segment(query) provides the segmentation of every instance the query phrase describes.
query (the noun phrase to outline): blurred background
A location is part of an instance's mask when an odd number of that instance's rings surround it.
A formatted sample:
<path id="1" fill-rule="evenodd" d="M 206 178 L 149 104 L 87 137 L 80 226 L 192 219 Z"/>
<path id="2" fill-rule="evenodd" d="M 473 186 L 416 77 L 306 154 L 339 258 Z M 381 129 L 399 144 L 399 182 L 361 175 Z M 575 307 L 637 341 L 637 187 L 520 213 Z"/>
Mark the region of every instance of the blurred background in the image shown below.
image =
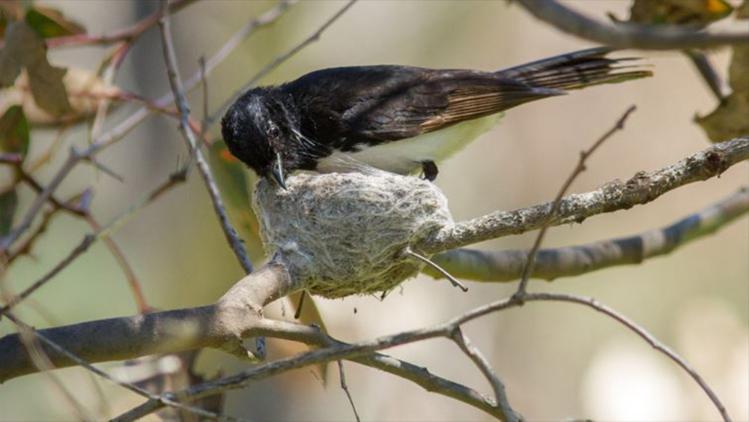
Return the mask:
<path id="1" fill-rule="evenodd" d="M 691 119 L 712 111 L 717 102 L 687 59 L 677 52 L 636 52 L 654 66 L 654 78 L 598 87 L 510 110 L 499 126 L 441 165 L 437 184 L 444 190 L 456 221 L 500 209 L 513 209 L 551 200 L 577 161 L 579 152 L 607 130 L 631 103 L 639 107 L 624 129 L 595 154 L 571 190 L 588 191 L 610 180 L 664 167 L 709 145 L 706 135 Z M 589 418 L 600 420 L 718 420 L 718 413 L 698 386 L 672 363 L 621 326 L 585 308 L 567 304 L 537 303 L 489 316 L 466 326 L 464 331 L 487 356 L 504 381 L 511 404 L 530 420 Z M 665 257 L 548 283 L 532 282 L 530 289 L 590 295 L 635 320 L 693 364 L 724 402 L 734 420 L 749 420 L 749 226 L 746 217 Z M 263 83 L 280 83 L 321 67 L 393 63 L 431 67 L 496 69 L 592 46 L 538 22 L 520 8 L 501 1 L 363 1 L 355 5 L 317 41 L 263 79 Z M 212 303 L 243 274 L 225 241 L 200 177 L 194 172 L 188 182 L 138 213 L 114 235 L 130 262 L 152 306 L 165 309 Z M 331 334 L 350 342 L 435 324 L 514 291 L 516 283 L 469 283 L 468 294 L 424 276 L 406 282 L 383 301 L 371 296 L 331 300 L 315 299 Z M 104 223 L 110 220 L 175 170 L 187 155 L 173 119 L 153 117 L 99 157 L 103 163 L 125 177 L 124 184 L 82 165 L 61 188 L 61 198 L 94 185 L 93 213 Z M 136 313 L 136 309 L 120 268 L 101 242 L 17 310 L 29 324 L 44 327 Z M 354 420 L 334 366 L 326 388 L 309 368 L 285 374 L 227 394 L 225 414 L 256 420 Z M 550 229 L 544 247 L 564 246 L 631 234 L 665 225 L 731 194 L 749 180 L 746 162 L 716 179 L 683 187 L 650 204 L 589 219 L 583 224 Z M 464 404 L 425 391 L 411 382 L 348 362 L 345 376 L 360 415 L 366 420 L 490 420 L 489 416 Z M 208 101 L 213 110 L 271 59 L 304 39 L 345 3 L 334 1 L 302 1 L 273 25 L 244 42 L 209 78 Z M 199 57 L 212 55 L 242 24 L 274 5 L 273 1 L 199 1 L 173 17 L 173 31 L 184 78 L 197 70 Z M 0 420 L 68 420 L 76 417 L 46 377 L 32 374 L 0 385 Z M 30 258 L 23 258 L 8 270 L 7 280 L 17 292 L 41 276 L 91 230 L 85 223 L 67 215 L 58 215 Z M 451 342 L 436 339 L 387 351 L 391 354 L 429 368 L 433 372 L 486 393 L 492 391 L 481 375 Z M 151 30 L 133 47 L 115 83 L 119 86 L 152 99 L 168 91 L 158 30 Z M 125 26 L 155 11 L 156 1 L 46 1 L 97 34 Z M 56 372 L 81 402 L 99 418 L 111 417 L 140 402 L 139 397 L 105 382 L 94 381 L 86 371 L 73 367 Z M 90 47 L 52 51 L 51 63 L 96 69 L 104 49 Z M 215 350 L 201 353 L 197 368 L 206 374 L 231 373 L 249 365 Z M 580 1 L 566 3 L 602 20 L 608 11 L 626 19 L 629 1 Z M 529 248 L 536 233 L 478 244 L 486 249 Z M 56 132 L 37 130 L 32 133 L 32 153 L 46 149 Z M 82 124 L 65 133 L 66 144 L 86 145 L 87 126 Z M 299 345 L 270 341 L 270 358 L 304 350 Z M 709 54 L 724 76 L 730 56 L 724 49 Z M 108 128 L 129 114 L 134 106 L 124 104 L 108 120 Z M 60 156 L 39 174 L 46 181 L 66 156 Z M 194 114 L 201 117 L 202 97 L 199 91 L 191 96 Z M 6 319 L 0 322 L 0 336 L 15 330 Z M 249 242 L 257 263 L 263 261 L 259 245 Z M 27 206 L 33 196 L 25 191 L 21 204 Z M 273 305 L 271 315 L 281 316 L 280 306 Z"/>

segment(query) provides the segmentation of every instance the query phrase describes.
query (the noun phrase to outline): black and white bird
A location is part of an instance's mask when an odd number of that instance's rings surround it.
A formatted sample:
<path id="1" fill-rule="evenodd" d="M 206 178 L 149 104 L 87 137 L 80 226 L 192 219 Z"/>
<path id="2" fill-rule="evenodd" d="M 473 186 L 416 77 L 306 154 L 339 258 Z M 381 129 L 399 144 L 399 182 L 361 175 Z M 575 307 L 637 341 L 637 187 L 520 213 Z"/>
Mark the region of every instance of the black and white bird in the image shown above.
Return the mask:
<path id="1" fill-rule="evenodd" d="M 393 65 L 342 67 L 314 71 L 286 84 L 249 89 L 231 106 L 222 119 L 222 135 L 231 153 L 263 177 L 269 177 L 285 189 L 285 176 L 297 170 L 324 172 L 352 171 L 365 165 L 400 174 L 422 172 L 427 179 L 434 180 L 439 172 L 436 163 L 448 157 L 492 127 L 506 110 L 527 102 L 564 94 L 568 91 L 605 83 L 615 83 L 648 76 L 652 73 L 632 64 L 632 58 L 610 58 L 611 48 L 593 48 L 549 58 L 494 72 L 455 69 L 445 70 Z"/>

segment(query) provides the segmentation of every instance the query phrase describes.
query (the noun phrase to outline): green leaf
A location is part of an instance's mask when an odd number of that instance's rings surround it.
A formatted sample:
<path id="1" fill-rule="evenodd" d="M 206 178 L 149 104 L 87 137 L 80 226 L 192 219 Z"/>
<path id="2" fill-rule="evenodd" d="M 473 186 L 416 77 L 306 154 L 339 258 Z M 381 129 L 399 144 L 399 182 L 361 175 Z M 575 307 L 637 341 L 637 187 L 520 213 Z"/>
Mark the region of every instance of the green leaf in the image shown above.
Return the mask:
<path id="1" fill-rule="evenodd" d="M 29 82 L 35 102 L 43 109 L 56 116 L 72 111 L 62 78 L 67 73 L 65 69 L 52 66 L 47 60 L 45 41 L 25 22 L 14 22 L 7 27 L 5 38 L 5 45 L 0 54 L 0 86 L 4 87 L 12 85 L 22 69 L 25 68 L 29 77 Z"/>
<path id="2" fill-rule="evenodd" d="M 23 158 L 27 154 L 29 146 L 29 126 L 23 111 L 22 107 L 18 105 L 14 105 L 7 109 L 0 119 L 0 151 L 8 153 L 15 153 L 20 154 Z"/>
<path id="3" fill-rule="evenodd" d="M 35 5 L 26 12 L 25 20 L 27 24 L 37 32 L 42 38 L 48 38 L 86 33 L 84 27 L 77 23 L 68 19 L 58 10 L 47 7 Z"/>
<path id="4" fill-rule="evenodd" d="M 231 213 L 237 217 L 232 220 L 238 222 L 247 234 L 256 237 L 258 233 L 257 221 L 251 207 L 250 188 L 248 181 L 248 173 L 244 165 L 230 154 L 224 142 L 222 141 L 213 143 L 209 150 L 211 165 L 223 196 Z"/>
<path id="5" fill-rule="evenodd" d="M 735 45 L 733 49 L 732 60 L 729 69 L 729 83 L 733 92 L 721 102 L 717 108 L 706 116 L 696 116 L 695 120 L 703 129 L 713 143 L 724 141 L 737 137 L 749 135 L 749 45 Z"/>
<path id="6" fill-rule="evenodd" d="M 15 188 L 12 188 L 0 194 L 0 237 L 5 236 L 11 231 L 14 216 L 18 205 L 18 197 Z"/>

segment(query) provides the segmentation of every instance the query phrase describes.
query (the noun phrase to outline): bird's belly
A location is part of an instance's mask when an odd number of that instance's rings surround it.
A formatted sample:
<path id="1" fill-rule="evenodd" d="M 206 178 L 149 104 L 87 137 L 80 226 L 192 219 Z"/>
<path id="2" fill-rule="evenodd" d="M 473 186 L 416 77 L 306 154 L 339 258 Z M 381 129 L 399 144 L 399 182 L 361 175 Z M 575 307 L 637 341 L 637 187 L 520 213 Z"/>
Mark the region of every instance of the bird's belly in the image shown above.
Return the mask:
<path id="1" fill-rule="evenodd" d="M 344 152 L 336 151 L 329 156 L 318 161 L 317 172 L 342 172 L 356 170 L 362 163 L 367 165 L 398 174 L 407 174 L 421 169 L 421 163 L 425 161 L 442 161 L 456 152 L 473 140 L 493 127 L 501 117 L 502 113 L 459 123 L 443 129 L 409 138 L 380 144 L 375 146 L 364 146 L 361 150 L 354 152 Z"/>

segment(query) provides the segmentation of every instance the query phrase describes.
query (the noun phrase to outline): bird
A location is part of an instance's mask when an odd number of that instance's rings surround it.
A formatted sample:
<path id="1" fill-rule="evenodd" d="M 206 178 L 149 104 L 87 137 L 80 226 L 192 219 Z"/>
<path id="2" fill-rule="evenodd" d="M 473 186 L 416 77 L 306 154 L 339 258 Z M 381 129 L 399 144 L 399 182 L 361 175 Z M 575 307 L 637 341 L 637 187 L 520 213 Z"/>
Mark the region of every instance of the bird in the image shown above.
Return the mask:
<path id="1" fill-rule="evenodd" d="M 465 69 L 435 69 L 398 65 L 351 66 L 322 69 L 308 73 L 295 80 L 278 85 L 251 88 L 245 92 L 228 108 L 221 121 L 222 137 L 231 153 L 261 177 L 270 178 L 278 186 L 286 190 L 286 177 L 296 171 L 310 171 L 322 173 L 359 171 L 372 167 L 389 172 L 405 175 L 421 172 L 424 178 L 434 181 L 440 171 L 436 165 L 494 126 L 507 110 L 525 103 L 566 94 L 570 91 L 600 84 L 615 83 L 651 76 L 652 72 L 639 65 L 633 57 L 611 58 L 610 54 L 618 50 L 606 47 L 595 47 L 543 59 L 493 72 Z"/>

